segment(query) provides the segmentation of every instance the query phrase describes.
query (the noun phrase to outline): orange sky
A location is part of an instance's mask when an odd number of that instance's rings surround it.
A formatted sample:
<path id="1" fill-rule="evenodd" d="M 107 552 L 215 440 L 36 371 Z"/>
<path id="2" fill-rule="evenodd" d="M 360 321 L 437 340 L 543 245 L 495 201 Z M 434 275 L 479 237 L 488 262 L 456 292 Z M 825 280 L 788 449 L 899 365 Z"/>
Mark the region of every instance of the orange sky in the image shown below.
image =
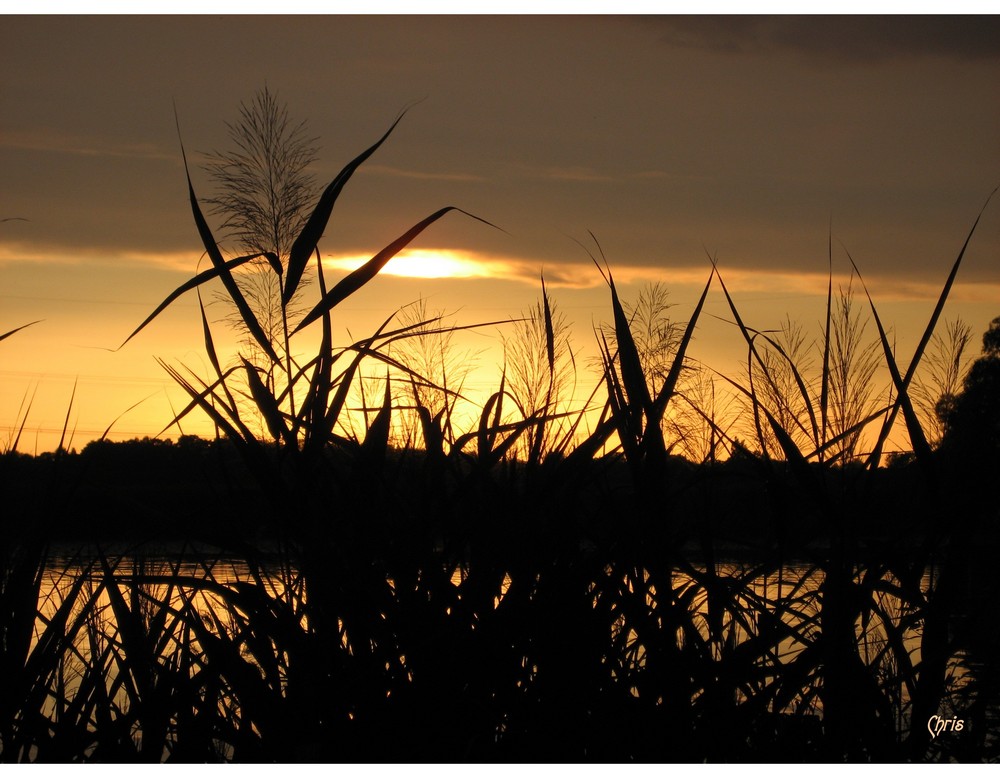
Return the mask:
<path id="1" fill-rule="evenodd" d="M 544 270 L 551 295 L 574 324 L 574 348 L 594 356 L 593 326 L 611 317 L 607 288 L 581 245 L 596 234 L 627 300 L 648 280 L 667 283 L 677 319 L 685 321 L 709 272 L 706 252 L 713 253 L 749 324 L 772 329 L 788 314 L 816 332 L 823 314 L 828 232 L 833 227 L 835 272 L 846 279 L 848 250 L 858 263 L 907 363 L 952 262 L 986 197 L 1000 181 L 1000 41 L 997 20 L 838 19 L 341 18 L 299 19 L 5 17 L 0 34 L 0 219 L 0 254 L 0 331 L 44 320 L 0 343 L 0 445 L 16 424 L 24 397 L 34 397 L 19 449 L 46 450 L 56 446 L 76 383 L 70 418 L 78 448 L 140 400 L 115 426 L 114 438 L 158 433 L 185 400 L 153 357 L 207 372 L 196 298 L 185 296 L 121 351 L 110 353 L 169 292 L 196 272 L 201 251 L 188 206 L 173 117 L 175 102 L 199 195 L 210 191 L 200 151 L 226 146 L 225 124 L 265 81 L 321 141 L 315 176 L 322 183 L 383 132 L 401 107 L 424 97 L 346 188 L 320 247 L 331 270 L 370 255 L 420 219 L 444 205 L 456 205 L 503 227 L 503 232 L 451 213 L 414 242 L 415 253 L 336 309 L 341 340 L 366 334 L 389 314 L 421 296 L 463 325 L 517 316 L 539 296 L 538 274 Z M 1000 308 L 1000 200 L 986 209 L 945 314 L 969 320 L 977 339 Z M 729 315 L 718 286 L 713 288 L 691 355 L 735 378 L 745 349 L 738 331 L 711 317 Z M 479 355 L 475 386 L 496 388 L 502 328 L 490 327 L 462 339 Z M 184 431 L 207 433 L 192 418 Z"/>

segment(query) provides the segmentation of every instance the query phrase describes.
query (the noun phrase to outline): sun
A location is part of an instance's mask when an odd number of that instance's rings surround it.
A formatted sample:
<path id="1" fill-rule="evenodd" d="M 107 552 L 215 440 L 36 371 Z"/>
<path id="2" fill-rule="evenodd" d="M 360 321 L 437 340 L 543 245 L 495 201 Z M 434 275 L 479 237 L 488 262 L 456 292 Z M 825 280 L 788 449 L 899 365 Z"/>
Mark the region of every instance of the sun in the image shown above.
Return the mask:
<path id="1" fill-rule="evenodd" d="M 431 279 L 438 278 L 488 278 L 495 274 L 489 263 L 475 260 L 469 253 L 446 249 L 409 249 L 401 252 L 387 263 L 380 274 L 409 278 Z M 323 261 L 325 266 L 347 271 L 353 271 L 371 258 L 367 256 L 325 257 Z"/>

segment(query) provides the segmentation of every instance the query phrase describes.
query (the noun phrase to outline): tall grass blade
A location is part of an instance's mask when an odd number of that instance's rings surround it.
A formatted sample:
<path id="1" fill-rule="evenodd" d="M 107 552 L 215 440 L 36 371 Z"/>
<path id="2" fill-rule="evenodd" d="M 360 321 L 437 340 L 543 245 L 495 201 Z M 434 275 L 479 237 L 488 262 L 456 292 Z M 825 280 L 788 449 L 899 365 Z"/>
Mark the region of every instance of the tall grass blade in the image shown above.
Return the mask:
<path id="1" fill-rule="evenodd" d="M 877 327 L 887 366 L 897 393 L 896 401 L 893 405 L 886 423 L 880 433 L 876 446 L 869 458 L 869 466 L 873 467 L 878 465 L 884 440 L 883 433 L 887 436 L 895 415 L 895 409 L 901 407 L 914 454 L 926 468 L 930 464 L 931 450 L 911 402 L 908 392 L 908 380 L 912 374 L 908 372 L 906 382 L 900 375 L 893 351 L 882 323 L 864 280 L 853 259 L 847 254 L 861 282 L 872 311 L 873 317 Z M 943 306 L 943 298 L 939 302 L 939 307 L 929 324 L 930 330 L 925 330 L 926 337 L 922 340 L 911 364 L 915 367 L 919 359 L 936 322 L 936 315 Z M 953 274 L 945 288 L 950 288 L 950 283 L 954 276 Z"/>
<path id="2" fill-rule="evenodd" d="M 392 412 L 391 403 L 391 379 L 387 370 L 385 380 L 385 390 L 382 404 L 366 434 L 362 449 L 362 455 L 371 464 L 378 465 L 384 462 L 388 446 Z"/>
<path id="3" fill-rule="evenodd" d="M 292 332 L 292 335 L 304 328 L 369 282 L 378 274 L 388 261 L 404 248 L 428 226 L 450 211 L 457 211 L 490 226 L 496 226 L 476 216 L 453 206 L 448 206 L 437 211 L 421 221 L 383 249 L 370 260 L 346 276 L 329 292 L 322 299 L 299 323 Z"/>
<path id="4" fill-rule="evenodd" d="M 66 438 L 69 422 L 78 382 L 78 378 L 75 379 L 62 430 L 60 439 L 57 448 L 57 452 L 65 451 L 64 444 L 66 442 Z"/>
<path id="5" fill-rule="evenodd" d="M 326 414 L 332 385 L 332 369 L 335 358 L 332 352 L 332 323 L 329 313 L 323 316 L 321 340 L 312 377 L 306 399 L 299 411 L 299 420 L 297 426 L 306 426 L 306 439 L 303 449 L 312 453 L 326 441 L 329 431 L 324 431 Z M 321 295 L 325 295 L 327 291 L 324 274 L 317 250 L 317 277 Z"/>
<path id="6" fill-rule="evenodd" d="M 203 337 L 207 355 L 217 377 L 221 378 L 223 373 L 214 343 L 214 340 L 204 307 L 199 289 L 198 294 L 199 311 L 203 327 Z"/>
<path id="7" fill-rule="evenodd" d="M 1000 187 L 997 187 L 990 193 L 975 220 L 952 267 L 931 317 L 916 350 L 905 375 L 899 385 L 906 391 L 910 383 L 926 347 L 931 338 L 968 246 L 982 216 L 990 201 Z M 895 419 L 899 404 L 897 402 L 883 426 L 868 462 L 869 467 L 877 465 L 881 457 L 881 452 Z"/>
<path id="8" fill-rule="evenodd" d="M 195 387 L 174 368 L 162 360 L 157 360 L 174 381 L 188 394 L 191 400 L 160 433 L 161 434 L 176 424 L 197 407 L 209 416 L 215 425 L 222 429 L 227 438 L 236 443 L 250 443 L 254 438 L 251 432 L 243 425 L 235 408 L 226 407 L 214 393 L 214 389 L 236 368 L 225 373 L 224 377 L 200 390 Z M 223 406 L 229 420 L 219 412 L 214 403 L 209 402 L 208 397 Z"/>
<path id="9" fill-rule="evenodd" d="M 337 199 L 346 184 L 355 172 L 385 141 L 405 115 L 405 109 L 379 140 L 348 163 L 325 189 L 306 223 L 290 249 L 284 290 L 282 296 L 282 304 L 286 306 L 294 295 L 306 266 L 308 259 L 316 249 L 317 245 L 325 230 Z"/>
<path id="10" fill-rule="evenodd" d="M 604 365 L 604 374 L 608 396 L 608 406 L 627 460 L 635 464 L 638 459 L 638 444 L 641 439 L 641 417 L 642 409 L 637 407 L 630 408 L 622 384 L 615 369 L 614 357 L 602 331 L 601 336 L 602 358 Z"/>
<path id="11" fill-rule="evenodd" d="M 277 402 L 275 398 L 263 382 L 258 373 L 258 368 L 248 361 L 245 357 L 241 357 L 247 376 L 248 383 L 255 405 L 263 416 L 269 432 L 276 442 L 284 441 L 290 448 L 294 448 L 296 444 L 295 440 L 290 436 Z"/>
<path id="12" fill-rule="evenodd" d="M 669 372 L 659 392 L 652 403 L 652 413 L 649 420 L 649 424 L 658 426 L 663 416 L 670 398 L 674 395 L 679 377 L 683 367 L 687 349 L 692 339 L 694 331 L 702 310 L 714 276 L 716 272 L 714 265 L 707 283 L 683 334 Z"/>
<path id="13" fill-rule="evenodd" d="M 275 364 L 281 362 L 267 336 L 246 300 L 229 268 L 224 260 L 200 207 L 192 184 L 185 150 L 182 142 L 181 149 L 193 217 L 204 247 L 226 290 L 239 312 L 244 324 L 249 332 Z"/>
<path id="14" fill-rule="evenodd" d="M 813 487 L 818 485 L 815 475 L 810 468 L 806 457 L 792 439 L 790 435 L 759 400 L 753 390 L 745 388 L 735 381 L 725 376 L 720 374 L 721 377 L 749 399 L 755 410 L 755 419 L 758 412 L 763 414 L 772 430 L 776 440 L 790 466 L 803 483 Z M 762 430 L 758 430 L 762 449 L 762 456 L 767 457 L 767 451 L 763 439 Z"/>
<path id="15" fill-rule="evenodd" d="M 444 437 L 440 423 L 445 407 L 432 417 L 429 409 L 421 402 L 419 389 L 416 380 L 411 375 L 410 380 L 412 394 L 417 413 L 421 424 L 421 430 L 424 438 L 425 450 L 432 460 L 438 460 L 444 455 Z"/>
<path id="16" fill-rule="evenodd" d="M 119 350 L 138 334 L 172 303 L 183 294 L 199 287 L 203 284 L 220 276 L 220 270 L 214 267 L 196 275 L 170 293 L 157 307 L 122 343 L 115 351 Z M 226 268 L 230 271 L 246 263 L 262 256 L 261 254 L 253 254 L 232 259 L 225 262 Z"/>
<path id="17" fill-rule="evenodd" d="M 638 351 L 631 333 L 629 323 L 622 306 L 610 271 L 608 275 L 608 283 L 611 291 L 616 341 L 622 380 L 630 405 L 630 413 L 636 414 L 643 410 L 648 415 L 651 409 L 651 399 Z"/>
<path id="18" fill-rule="evenodd" d="M 478 450 L 478 463 L 481 470 L 487 470 L 502 460 L 511 449 L 523 433 L 539 422 L 537 413 L 524 419 L 491 427 L 486 430 L 488 441 L 495 441 L 503 433 L 510 433 L 494 446 L 490 443 L 485 450 L 485 457 L 482 448 Z M 453 452 L 460 452 L 468 442 L 474 438 L 480 439 L 479 430 L 473 432 L 465 433 L 457 438 L 452 448 Z"/>
<path id="19" fill-rule="evenodd" d="M 132 410 L 140 405 L 151 397 L 155 395 L 155 393 L 146 397 L 133 404 L 115 418 L 106 428 L 98 439 L 100 441 L 106 440 L 112 429 L 119 420 Z"/>
<path id="20" fill-rule="evenodd" d="M 480 460 L 486 460 L 492 452 L 494 440 L 498 432 L 499 425 L 497 422 L 500 416 L 503 402 L 503 382 L 505 378 L 505 370 L 501 380 L 501 389 L 490 396 L 485 404 L 481 413 L 477 432 L 478 454 Z M 493 424 L 490 423 L 490 414 L 493 414 Z"/>
<path id="21" fill-rule="evenodd" d="M 0 336 L 0 341 L 2 341 L 14 334 L 26 328 L 44 320 L 37 320 L 21 326 L 20 326 L 1 335 Z"/>
<path id="22" fill-rule="evenodd" d="M 582 464 L 595 458 L 597 454 L 606 443 L 613 433 L 618 429 L 616 420 L 613 415 L 600 420 L 591 434 L 576 446 L 566 457 L 563 464 L 566 471 L 571 473 L 578 472 Z"/>
<path id="23" fill-rule="evenodd" d="M 543 300 L 543 309 L 547 358 L 550 376 L 550 389 L 553 375 L 555 371 L 555 357 L 554 332 L 550 305 L 544 280 L 544 275 L 541 275 L 541 281 Z"/>
<path id="24" fill-rule="evenodd" d="M 237 403 L 230 390 L 221 366 L 214 343 L 214 339 L 211 330 L 204 307 L 201 295 L 200 288 L 197 293 L 200 315 L 203 327 L 203 334 L 206 351 L 217 378 L 217 384 L 221 386 L 228 401 L 228 407 L 234 411 L 237 407 Z"/>
<path id="25" fill-rule="evenodd" d="M 818 425 L 812 400 L 804 380 L 796 364 L 779 343 L 764 332 L 748 327 L 749 331 L 757 337 L 763 338 L 785 362 L 788 366 L 800 395 L 803 401 L 803 405 L 809 418 L 813 441 L 816 446 L 821 445 L 820 430 Z M 797 417 L 793 416 L 791 421 L 808 437 L 810 432 Z"/>
<path id="26" fill-rule="evenodd" d="M 17 451 L 19 443 L 29 415 L 37 390 L 37 383 L 31 393 L 30 399 L 27 396 L 27 391 L 24 395 L 16 418 L 20 419 L 15 436 L 10 445 L 9 451 Z M 27 405 L 25 408 L 25 400 L 27 400 Z"/>
<path id="27" fill-rule="evenodd" d="M 821 418 L 821 431 L 819 443 L 825 440 L 828 423 L 830 368 L 831 332 L 832 314 L 832 225 L 828 233 L 828 292 L 826 308 L 826 317 L 824 335 L 824 345 L 821 384 L 820 410 Z"/>
<path id="28" fill-rule="evenodd" d="M 329 407 L 326 411 L 321 441 L 325 441 L 331 434 L 344 407 L 355 375 L 364 357 L 370 354 L 372 345 L 382 334 L 384 330 L 392 320 L 395 314 L 385 320 L 372 336 L 353 345 L 349 350 L 355 351 L 355 355 L 348 367 L 341 373 L 336 382 L 337 388 Z M 328 314 L 324 314 L 324 321 L 328 320 Z"/>
<path id="29" fill-rule="evenodd" d="M 756 347 L 755 342 L 756 332 L 751 336 L 751 329 L 745 325 L 717 267 L 715 259 L 710 257 L 712 263 L 727 301 L 736 323 L 749 347 L 748 363 L 750 361 L 749 357 L 752 357 L 763 370 L 764 374 L 773 385 L 773 381 L 767 369 L 766 364 L 761 357 Z M 776 385 L 774 388 L 776 392 L 778 391 Z M 748 364 L 748 370 L 752 366 Z"/>
<path id="30" fill-rule="evenodd" d="M 601 386 L 601 382 L 597 382 L 587 399 L 583 404 L 574 421 L 565 431 L 560 441 L 554 445 L 553 450 L 564 454 L 568 448 L 572 445 L 579 427 L 584 420 L 587 414 L 589 409 L 593 407 L 593 403 Z M 607 410 L 606 403 L 603 411 Z"/>

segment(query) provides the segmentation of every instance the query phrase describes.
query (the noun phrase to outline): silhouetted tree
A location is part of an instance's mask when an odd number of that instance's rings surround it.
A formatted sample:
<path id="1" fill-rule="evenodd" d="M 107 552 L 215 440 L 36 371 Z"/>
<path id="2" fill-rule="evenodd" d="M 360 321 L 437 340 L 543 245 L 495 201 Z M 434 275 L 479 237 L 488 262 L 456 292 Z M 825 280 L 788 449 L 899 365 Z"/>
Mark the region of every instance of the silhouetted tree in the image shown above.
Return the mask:
<path id="1" fill-rule="evenodd" d="M 950 407 L 946 408 L 944 447 L 964 462 L 966 466 L 983 473 L 993 471 L 1000 461 L 1000 316 L 993 319 L 983 338 L 983 354 L 972 365 L 965 379 L 962 392 L 956 397 Z"/>

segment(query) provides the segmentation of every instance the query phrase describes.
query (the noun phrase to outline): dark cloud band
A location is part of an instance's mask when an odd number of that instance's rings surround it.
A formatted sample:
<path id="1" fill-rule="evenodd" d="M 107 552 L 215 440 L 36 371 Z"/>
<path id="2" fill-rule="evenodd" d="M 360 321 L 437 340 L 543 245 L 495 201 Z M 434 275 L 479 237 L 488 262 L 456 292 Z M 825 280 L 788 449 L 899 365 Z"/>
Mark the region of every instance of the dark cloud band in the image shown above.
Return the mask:
<path id="1" fill-rule="evenodd" d="M 658 25 L 664 42 L 671 45 L 741 53 L 785 51 L 814 59 L 833 61 L 877 61 L 905 58 L 939 57 L 958 60 L 980 60 L 1000 57 L 1000 17 L 992 16 L 671 16 L 643 19 L 644 23 Z"/>

